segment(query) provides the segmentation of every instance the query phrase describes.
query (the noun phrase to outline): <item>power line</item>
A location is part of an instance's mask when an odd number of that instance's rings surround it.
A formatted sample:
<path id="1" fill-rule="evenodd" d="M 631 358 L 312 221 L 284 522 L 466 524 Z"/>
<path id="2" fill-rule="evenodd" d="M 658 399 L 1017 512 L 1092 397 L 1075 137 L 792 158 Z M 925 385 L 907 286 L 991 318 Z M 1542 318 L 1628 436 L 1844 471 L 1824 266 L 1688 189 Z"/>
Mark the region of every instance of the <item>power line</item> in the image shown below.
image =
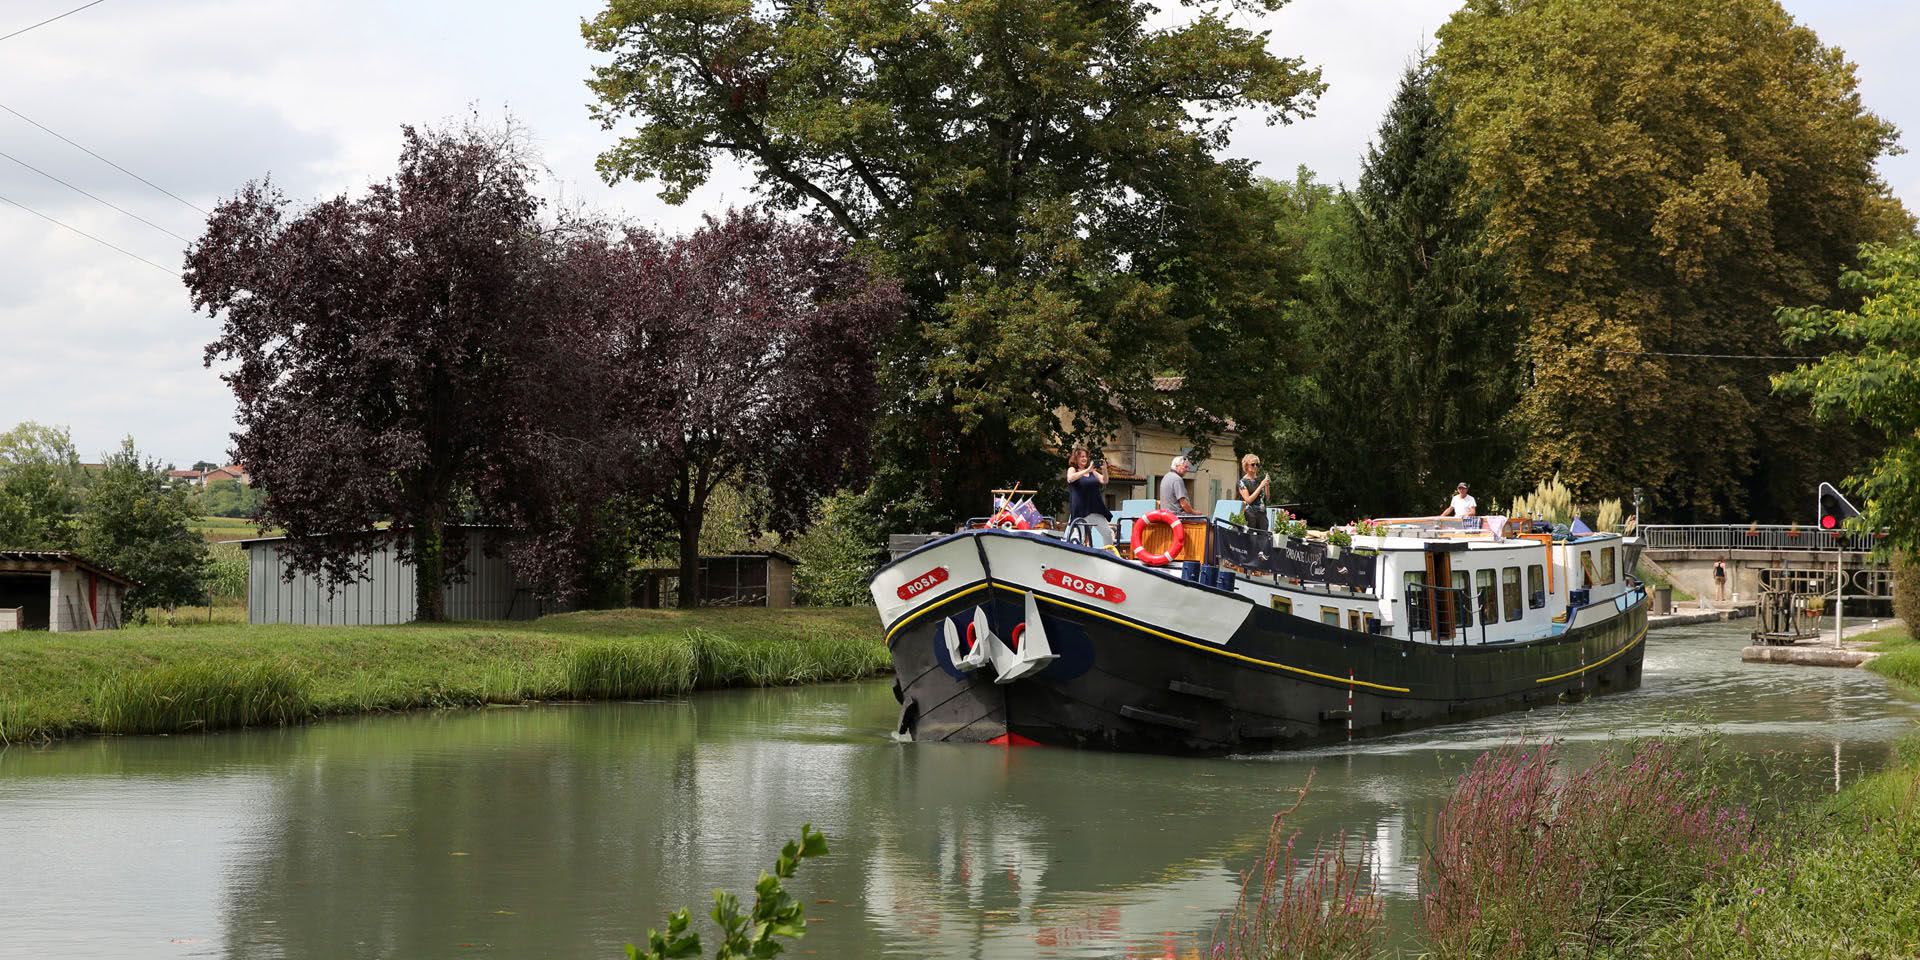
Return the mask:
<path id="1" fill-rule="evenodd" d="M 91 193 L 0 150 L 0 157 L 9 160 L 46 178 L 161 232 L 190 245 L 193 241 L 185 237 Z"/>
<path id="2" fill-rule="evenodd" d="M 177 278 L 179 273 L 131 252 L 100 238 L 94 236 L 17 202 L 1 194 L 0 201 L 7 203 L 33 215 L 148 265 L 169 275 Z"/>
<path id="3" fill-rule="evenodd" d="M 48 19 L 18 30 L 0 37 L 0 41 L 4 41 L 72 15 L 105 1 L 103 0 L 90 0 L 92 1 Z"/>
<path id="4" fill-rule="evenodd" d="M 120 171 L 130 177 L 194 210 L 203 215 L 211 215 L 207 211 L 82 145 L 5 105 L 0 102 L 0 109 L 9 113 Z"/>

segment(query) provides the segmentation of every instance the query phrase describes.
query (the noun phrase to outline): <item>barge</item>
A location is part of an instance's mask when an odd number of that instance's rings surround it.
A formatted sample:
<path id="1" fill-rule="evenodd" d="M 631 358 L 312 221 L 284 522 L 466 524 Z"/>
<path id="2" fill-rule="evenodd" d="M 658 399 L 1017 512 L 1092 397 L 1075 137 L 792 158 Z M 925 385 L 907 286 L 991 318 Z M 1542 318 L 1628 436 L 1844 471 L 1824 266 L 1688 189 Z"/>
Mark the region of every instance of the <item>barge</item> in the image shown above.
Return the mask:
<path id="1" fill-rule="evenodd" d="M 1620 534 L 1530 533 L 1523 522 L 1386 521 L 1338 546 L 1158 511 L 1122 521 L 1124 543 L 1098 548 L 1051 531 L 975 527 L 929 542 L 879 569 L 870 584 L 894 667 L 900 739 L 1059 746 L 1179 754 L 1259 752 L 1375 736 L 1638 687 L 1649 611 L 1646 590 L 1630 576 L 1639 544 Z"/>

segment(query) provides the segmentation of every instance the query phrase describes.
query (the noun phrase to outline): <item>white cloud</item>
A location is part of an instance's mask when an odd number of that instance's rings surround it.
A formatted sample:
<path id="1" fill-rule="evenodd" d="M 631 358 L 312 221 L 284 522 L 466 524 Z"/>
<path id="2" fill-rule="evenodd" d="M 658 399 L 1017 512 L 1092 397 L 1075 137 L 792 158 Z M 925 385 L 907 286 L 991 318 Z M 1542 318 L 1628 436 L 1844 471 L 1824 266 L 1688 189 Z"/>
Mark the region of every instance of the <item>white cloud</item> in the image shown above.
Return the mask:
<path id="1" fill-rule="evenodd" d="M 750 179 L 738 168 L 724 168 L 686 207 L 668 207 L 644 183 L 605 187 L 592 169 L 594 155 L 612 141 L 587 115 L 584 80 L 593 56 L 580 41 L 577 23 L 600 5 L 586 0 L 546 3 L 348 0 L 319 4 L 280 0 L 115 0 L 0 44 L 0 100 L 204 207 L 269 171 L 292 197 L 309 198 L 355 189 L 390 172 L 403 123 L 434 124 L 477 109 L 490 118 L 509 111 L 530 129 L 566 198 L 676 230 L 696 224 L 701 213 L 750 199 Z M 177 280 L 7 206 L 0 205 L 0 426 L 28 418 L 69 425 L 89 458 L 131 432 L 149 453 L 180 463 L 221 457 L 231 425 L 231 397 L 199 360 L 215 324 L 191 313 Z M 1350 182 L 1402 71 L 1457 5 L 1447 0 L 1296 0 L 1266 21 L 1275 51 L 1320 66 L 1331 87 L 1312 118 L 1277 128 L 1242 119 L 1232 150 L 1279 178 L 1305 163 L 1325 180 Z M 1880 0 L 1789 0 L 1789 8 L 1859 61 L 1865 102 L 1898 124 L 1920 128 L 1910 50 L 1920 35 L 1920 10 Z M 200 216 L 0 111 L 0 148 L 185 236 L 197 235 Z M 0 160 L 0 193 L 170 268 L 180 263 L 180 243 Z M 17 0 L 0 9 L 0 32 L 66 10 L 70 0 Z M 1905 155 L 1883 165 L 1888 179 L 1909 200 L 1920 196 L 1920 158 Z"/>

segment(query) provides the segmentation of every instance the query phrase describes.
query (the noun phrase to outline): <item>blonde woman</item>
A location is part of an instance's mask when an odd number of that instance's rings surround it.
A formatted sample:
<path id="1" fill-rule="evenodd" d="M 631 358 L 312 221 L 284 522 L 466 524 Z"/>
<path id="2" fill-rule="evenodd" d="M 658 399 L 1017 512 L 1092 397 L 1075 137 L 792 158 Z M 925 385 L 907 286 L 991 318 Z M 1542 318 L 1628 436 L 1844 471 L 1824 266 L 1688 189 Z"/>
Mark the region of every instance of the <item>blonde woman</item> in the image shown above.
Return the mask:
<path id="1" fill-rule="evenodd" d="M 1269 493 L 1270 477 L 1259 477 L 1261 462 L 1256 455 L 1249 453 L 1241 458 L 1240 464 L 1243 474 L 1237 485 L 1237 494 L 1241 502 L 1246 525 L 1252 529 L 1268 530 L 1268 514 L 1266 508 Z"/>

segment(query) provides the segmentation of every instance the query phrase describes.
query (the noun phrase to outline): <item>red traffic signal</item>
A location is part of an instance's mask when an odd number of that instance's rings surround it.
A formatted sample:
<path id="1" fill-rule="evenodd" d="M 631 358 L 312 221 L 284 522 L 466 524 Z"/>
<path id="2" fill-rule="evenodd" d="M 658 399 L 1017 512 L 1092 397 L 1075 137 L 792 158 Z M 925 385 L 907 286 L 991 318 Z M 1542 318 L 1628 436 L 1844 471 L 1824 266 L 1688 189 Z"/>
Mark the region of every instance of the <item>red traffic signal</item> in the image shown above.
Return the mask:
<path id="1" fill-rule="evenodd" d="M 1847 518 L 1859 516 L 1859 511 L 1835 488 L 1830 483 L 1819 484 L 1817 513 L 1819 528 L 1825 531 L 1839 531 Z"/>

